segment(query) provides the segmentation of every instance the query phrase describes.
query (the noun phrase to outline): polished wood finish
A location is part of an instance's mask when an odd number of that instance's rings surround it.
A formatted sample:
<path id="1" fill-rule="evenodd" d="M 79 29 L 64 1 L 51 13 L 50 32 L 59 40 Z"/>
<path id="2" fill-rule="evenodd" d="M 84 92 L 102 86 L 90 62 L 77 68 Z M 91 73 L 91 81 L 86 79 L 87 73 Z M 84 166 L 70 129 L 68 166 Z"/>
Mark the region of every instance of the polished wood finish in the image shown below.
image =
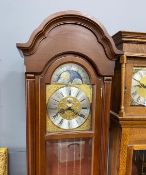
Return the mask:
<path id="1" fill-rule="evenodd" d="M 51 141 L 60 139 L 73 138 L 92 138 L 92 162 L 91 169 L 92 175 L 107 175 L 108 144 L 109 132 L 108 130 L 109 126 L 109 120 L 110 98 L 112 77 L 114 72 L 115 61 L 122 53 L 121 51 L 117 50 L 112 39 L 101 24 L 94 19 L 82 13 L 73 11 L 68 11 L 57 13 L 49 17 L 34 31 L 27 43 L 23 44 L 17 44 L 17 47 L 24 57 L 24 61 L 26 66 L 26 90 L 27 112 L 27 175 L 39 175 L 46 174 L 47 165 L 46 150 L 46 143 L 51 140 Z M 50 84 L 51 77 L 55 69 L 65 63 L 75 63 L 81 65 L 86 70 L 90 77 L 93 88 L 93 100 L 91 109 L 92 113 L 92 127 L 91 131 L 80 131 L 49 133 L 46 132 L 46 84 Z"/>
<path id="2" fill-rule="evenodd" d="M 132 171 L 129 167 L 128 158 L 130 153 L 128 149 L 130 145 L 137 145 L 141 146 L 142 144 L 146 144 L 146 108 L 141 106 L 131 106 L 131 87 L 132 79 L 133 67 L 138 66 L 146 67 L 146 33 L 130 32 L 121 31 L 113 36 L 113 38 L 117 47 L 125 53 L 116 63 L 115 70 L 115 74 L 113 80 L 112 92 L 111 107 L 110 139 L 110 144 L 109 148 L 110 152 L 109 165 L 109 175 L 128 175 L 132 173 Z"/>
<path id="3" fill-rule="evenodd" d="M 73 11 L 68 11 L 66 12 L 60 12 L 48 17 L 32 34 L 28 42 L 24 44 L 16 44 L 20 51 L 25 57 L 26 72 L 31 72 L 38 73 L 42 72 L 45 66 L 50 61 L 54 58 L 62 53 L 77 53 L 84 56 L 95 66 L 95 70 L 99 72 L 99 74 L 104 75 L 113 75 L 114 67 L 114 60 L 119 54 L 123 53 L 117 50 L 112 39 L 108 34 L 104 27 L 96 20 L 82 13 Z M 49 52 L 45 51 L 49 48 Z M 98 59 L 96 58 L 98 54 Z M 95 65 L 99 65 L 98 67 Z"/>

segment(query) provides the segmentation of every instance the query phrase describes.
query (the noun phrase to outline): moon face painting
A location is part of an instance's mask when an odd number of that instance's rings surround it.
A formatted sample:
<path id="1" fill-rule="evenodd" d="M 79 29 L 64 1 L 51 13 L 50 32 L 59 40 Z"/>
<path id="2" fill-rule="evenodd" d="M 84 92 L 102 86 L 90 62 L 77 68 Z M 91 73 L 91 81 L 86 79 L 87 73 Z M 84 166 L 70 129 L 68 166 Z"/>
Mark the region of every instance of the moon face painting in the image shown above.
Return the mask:
<path id="1" fill-rule="evenodd" d="M 86 71 L 80 66 L 76 64 L 72 63 L 66 63 L 68 64 L 64 64 L 58 67 L 55 71 L 52 76 L 51 83 L 60 84 L 90 84 L 90 79 Z"/>

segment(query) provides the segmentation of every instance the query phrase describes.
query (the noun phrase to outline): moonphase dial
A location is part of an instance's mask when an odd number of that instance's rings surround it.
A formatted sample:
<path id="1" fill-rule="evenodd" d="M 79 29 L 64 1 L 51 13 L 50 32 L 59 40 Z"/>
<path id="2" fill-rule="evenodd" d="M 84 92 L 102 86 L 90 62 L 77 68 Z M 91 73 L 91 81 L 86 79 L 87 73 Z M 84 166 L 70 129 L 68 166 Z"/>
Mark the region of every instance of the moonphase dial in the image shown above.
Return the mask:
<path id="1" fill-rule="evenodd" d="M 85 122 L 89 115 L 90 111 L 90 103 L 88 98 L 83 91 L 76 87 L 72 87 L 68 86 L 69 87 L 63 87 L 59 89 L 52 95 L 48 101 L 47 109 L 48 111 L 48 116 L 49 116 L 51 121 L 58 127 L 64 129 L 74 129 L 80 126 Z"/>
<path id="2" fill-rule="evenodd" d="M 90 84 L 90 79 L 86 71 L 80 66 L 76 64 L 70 63 L 66 63 L 68 64 L 64 64 L 58 67 L 53 74 L 51 79 L 51 83 L 60 84 Z"/>

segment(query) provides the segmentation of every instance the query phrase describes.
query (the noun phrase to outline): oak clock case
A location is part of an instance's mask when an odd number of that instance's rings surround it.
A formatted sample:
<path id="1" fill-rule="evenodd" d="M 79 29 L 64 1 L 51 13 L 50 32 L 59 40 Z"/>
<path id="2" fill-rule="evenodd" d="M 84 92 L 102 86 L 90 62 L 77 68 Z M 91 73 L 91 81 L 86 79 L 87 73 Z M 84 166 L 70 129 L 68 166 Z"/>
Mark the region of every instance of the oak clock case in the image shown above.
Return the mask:
<path id="1" fill-rule="evenodd" d="M 145 133 L 146 127 L 145 121 L 146 121 L 146 65 L 142 57 L 141 59 L 132 57 L 124 56 L 125 61 L 121 62 L 121 67 L 122 67 L 122 64 L 125 64 L 125 70 L 123 92 L 123 105 L 124 111 L 123 109 L 116 113 L 117 108 L 116 102 L 115 104 L 113 99 L 114 108 L 111 110 L 115 111 L 111 114 L 110 141 L 110 159 L 109 164 L 111 164 L 110 171 L 110 175 L 114 174 L 118 175 L 119 174 L 129 175 L 145 173 L 145 143 L 146 137 Z M 114 83 L 115 85 L 119 84 L 119 89 L 122 89 L 122 79 L 121 81 L 122 68 L 116 66 L 117 71 L 115 74 L 115 79 Z M 117 101 L 117 104 L 122 104 L 120 97 Z M 116 159 L 116 163 L 115 163 L 112 159 Z M 138 150 L 133 151 L 133 148 L 135 148 Z M 121 72 L 121 74 L 118 73 L 119 69 Z M 140 149 L 143 148 L 143 151 Z M 131 154 L 132 151 L 134 154 Z M 119 82 L 120 79 L 120 84 Z M 113 90 L 114 91 L 115 87 Z"/>
<path id="2" fill-rule="evenodd" d="M 114 35 L 113 37 L 117 46 L 124 51 L 124 55 L 116 62 L 115 70 L 115 74 L 113 80 L 113 94 L 116 94 L 111 101 L 111 114 L 110 137 L 110 144 L 109 148 L 110 152 L 109 170 L 110 174 L 121 175 L 145 174 L 145 162 L 146 129 L 146 53 L 146 33 L 130 32 L 121 31 Z"/>

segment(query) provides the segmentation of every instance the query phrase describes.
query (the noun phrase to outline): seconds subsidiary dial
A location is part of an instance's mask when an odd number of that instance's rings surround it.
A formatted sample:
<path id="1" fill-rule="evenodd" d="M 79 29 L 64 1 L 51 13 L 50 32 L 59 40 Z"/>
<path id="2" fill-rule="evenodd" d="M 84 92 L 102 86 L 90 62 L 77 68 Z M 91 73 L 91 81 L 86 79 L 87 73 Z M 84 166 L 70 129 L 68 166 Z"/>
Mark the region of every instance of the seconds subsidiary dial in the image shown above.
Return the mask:
<path id="1" fill-rule="evenodd" d="M 64 129 L 73 129 L 77 128 L 83 124 L 89 116 L 90 110 L 90 103 L 88 98 L 82 90 L 76 87 L 65 86 L 67 87 L 63 87 L 54 92 L 54 93 L 50 98 L 47 105 L 48 117 L 50 117 L 50 120 L 58 127 Z"/>

